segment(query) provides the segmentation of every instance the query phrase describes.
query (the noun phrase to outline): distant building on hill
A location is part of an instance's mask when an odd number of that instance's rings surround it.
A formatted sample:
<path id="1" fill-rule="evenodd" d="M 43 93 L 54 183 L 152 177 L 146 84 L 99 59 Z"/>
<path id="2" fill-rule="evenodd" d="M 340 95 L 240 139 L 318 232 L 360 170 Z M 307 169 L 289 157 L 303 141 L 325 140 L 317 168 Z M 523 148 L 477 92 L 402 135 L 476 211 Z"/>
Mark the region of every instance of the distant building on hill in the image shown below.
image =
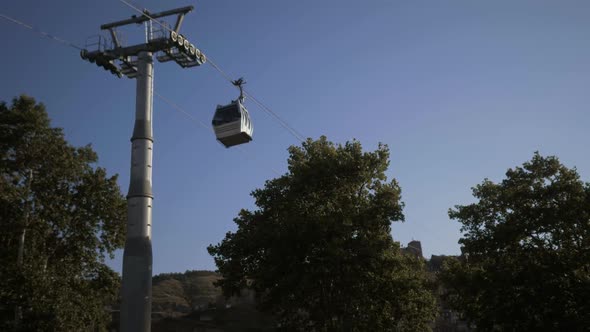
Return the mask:
<path id="1" fill-rule="evenodd" d="M 407 246 L 408 247 L 402 248 L 402 252 L 413 255 L 417 257 L 423 258 L 422 247 L 421 248 L 421 243 L 422 242 L 413 240 L 414 241 L 409 242 Z"/>

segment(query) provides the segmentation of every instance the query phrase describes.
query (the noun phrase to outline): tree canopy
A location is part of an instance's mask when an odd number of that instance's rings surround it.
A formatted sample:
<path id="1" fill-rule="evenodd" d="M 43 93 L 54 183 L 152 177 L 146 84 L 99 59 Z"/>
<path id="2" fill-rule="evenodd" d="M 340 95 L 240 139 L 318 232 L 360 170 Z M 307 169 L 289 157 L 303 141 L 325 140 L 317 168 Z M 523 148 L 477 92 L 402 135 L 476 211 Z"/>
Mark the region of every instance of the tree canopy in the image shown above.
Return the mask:
<path id="1" fill-rule="evenodd" d="M 98 158 L 90 146 L 74 147 L 67 143 L 61 128 L 52 128 L 44 106 L 26 95 L 14 99 L 11 106 L 0 102 L 0 220 L 3 230 L 0 234 L 0 255 L 2 262 L 0 273 L 0 297 L 1 329 L 74 331 L 83 328 L 104 329 L 111 316 L 105 310 L 105 305 L 113 303 L 118 291 L 119 276 L 105 265 L 105 258 L 113 255 L 114 250 L 123 247 L 126 215 L 126 204 L 117 183 L 117 176 L 108 176 L 106 170 L 95 166 Z"/>
<path id="2" fill-rule="evenodd" d="M 536 153 L 531 160 L 518 167 L 508 170 L 505 179 L 498 184 L 486 179 L 472 190 L 478 202 L 469 205 L 457 206 L 449 212 L 450 217 L 459 221 L 462 225 L 463 236 L 460 241 L 463 252 L 461 259 L 448 261 L 441 278 L 446 288 L 451 304 L 477 326 L 478 330 L 537 331 L 542 330 L 565 331 L 585 331 L 590 325 L 590 220 L 590 185 L 581 181 L 576 169 L 570 169 L 561 164 L 556 157 L 544 157 Z"/>
<path id="3" fill-rule="evenodd" d="M 261 309 L 275 314 L 284 329 L 304 331 L 415 331 L 428 330 L 435 313 L 435 304 L 425 273 L 423 260 L 401 253 L 399 244 L 392 239 L 390 226 L 392 222 L 404 220 L 400 186 L 395 179 L 388 181 L 385 173 L 389 165 L 389 149 L 381 144 L 375 152 L 363 152 L 360 142 L 355 141 L 337 146 L 323 137 L 316 141 L 309 139 L 299 147 L 293 146 L 289 148 L 288 173 L 266 182 L 264 188 L 252 192 L 258 210 L 242 210 L 234 220 L 237 225 L 237 232 L 228 232 L 222 242 L 208 247 L 223 278 L 218 283 L 227 297 L 247 288 L 254 290 Z"/>

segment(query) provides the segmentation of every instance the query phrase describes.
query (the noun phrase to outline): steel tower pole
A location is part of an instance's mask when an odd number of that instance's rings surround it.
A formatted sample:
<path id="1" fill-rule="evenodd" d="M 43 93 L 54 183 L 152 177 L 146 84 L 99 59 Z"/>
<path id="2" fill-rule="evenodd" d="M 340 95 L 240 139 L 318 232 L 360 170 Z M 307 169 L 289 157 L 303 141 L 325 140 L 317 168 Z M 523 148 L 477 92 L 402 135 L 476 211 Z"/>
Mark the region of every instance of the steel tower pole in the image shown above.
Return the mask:
<path id="1" fill-rule="evenodd" d="M 120 326 L 122 332 L 149 332 L 151 328 L 152 280 L 152 245 L 151 241 L 152 207 L 153 196 L 152 191 L 152 168 L 153 146 L 152 123 L 153 89 L 153 58 L 151 52 L 143 51 L 138 54 L 137 65 L 136 106 L 135 123 L 132 138 L 130 184 L 127 199 L 128 211 L 127 230 L 123 261 L 122 300 L 120 312 Z"/>
<path id="2" fill-rule="evenodd" d="M 153 53 L 162 52 L 156 59 L 160 62 L 174 61 L 183 68 L 197 67 L 205 63 L 206 56 L 184 37 L 179 32 L 184 16 L 195 8 L 188 6 L 152 14 L 145 9 L 140 17 L 135 15 L 128 19 L 101 25 L 101 29 L 110 31 L 113 47 L 109 49 L 99 47 L 95 50 L 82 49 L 80 53 L 82 59 L 93 63 L 119 77 L 125 76 L 136 79 L 136 110 L 135 123 L 132 138 L 130 183 L 127 198 L 128 208 L 126 238 L 124 252 L 120 315 L 120 332 L 149 332 L 151 327 L 152 281 L 152 246 L 151 242 L 152 208 L 152 168 L 153 146 L 152 126 L 153 88 Z M 116 28 L 128 25 L 146 23 L 146 38 L 145 43 L 128 46 L 122 45 L 117 35 Z M 152 33 L 152 20 L 173 15 L 177 16 L 174 28 L 167 37 L 158 35 L 155 39 Z"/>

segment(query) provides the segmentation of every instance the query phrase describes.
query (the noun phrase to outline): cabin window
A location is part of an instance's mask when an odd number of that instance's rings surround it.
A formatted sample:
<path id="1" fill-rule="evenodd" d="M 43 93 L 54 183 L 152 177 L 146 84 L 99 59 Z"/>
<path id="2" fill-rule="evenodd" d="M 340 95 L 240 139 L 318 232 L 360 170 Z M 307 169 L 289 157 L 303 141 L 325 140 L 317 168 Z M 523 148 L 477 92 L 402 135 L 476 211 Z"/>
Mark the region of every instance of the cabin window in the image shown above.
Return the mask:
<path id="1" fill-rule="evenodd" d="M 220 125 L 241 120 L 241 114 L 238 105 L 234 104 L 227 106 L 217 110 L 214 117 L 213 121 L 213 125 Z"/>

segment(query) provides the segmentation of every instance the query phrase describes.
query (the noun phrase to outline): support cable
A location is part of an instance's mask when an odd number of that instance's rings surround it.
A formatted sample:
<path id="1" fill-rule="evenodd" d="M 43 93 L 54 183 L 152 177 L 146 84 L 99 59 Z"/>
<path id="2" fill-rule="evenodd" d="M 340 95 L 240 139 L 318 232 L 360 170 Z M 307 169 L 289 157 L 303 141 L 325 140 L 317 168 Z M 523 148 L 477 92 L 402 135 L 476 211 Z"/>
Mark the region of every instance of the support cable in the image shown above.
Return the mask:
<path id="1" fill-rule="evenodd" d="M 166 98 L 156 91 L 154 89 L 154 95 L 155 95 L 167 104 L 172 107 L 179 112 L 183 114 L 193 121 L 195 123 L 207 130 L 213 131 L 212 127 L 205 125 L 205 123 L 186 111 L 178 105 L 167 98 Z"/>
<path id="2" fill-rule="evenodd" d="M 261 109 L 275 119 L 278 123 L 294 137 L 301 142 L 305 141 L 304 135 L 300 134 L 297 130 L 290 125 L 275 112 L 267 106 L 261 102 L 250 93 L 244 90 L 245 95 L 252 99 L 259 107 Z M 139 13 L 145 16 L 162 27 L 170 32 L 174 31 L 169 27 L 161 22 L 153 18 L 147 13 L 136 6 L 125 0 L 118 0 L 130 8 Z M 216 64 L 210 56 L 206 56 L 207 62 L 225 78 L 229 83 L 233 82 L 232 78 L 223 71 L 220 66 Z"/>
<path id="3" fill-rule="evenodd" d="M 66 46 L 71 47 L 77 50 L 81 50 L 83 49 L 74 44 L 66 40 L 50 34 L 42 30 L 10 17 L 0 13 L 0 17 L 1 17 L 15 24 L 22 26 L 54 41 Z M 165 103 L 172 107 L 175 110 L 184 115 L 195 123 L 199 125 L 207 130 L 213 131 L 213 129 L 178 105 L 162 95 L 158 92 L 152 87 L 153 94 Z M 255 159 L 252 154 L 246 152 L 244 148 L 237 146 L 238 150 L 251 160 Z M 282 174 L 272 167 L 271 169 L 277 176 L 281 176 Z"/>
<path id="4" fill-rule="evenodd" d="M 50 34 L 43 31 L 37 28 L 32 26 L 13 18 L 3 14 L 0 14 L 0 18 L 1 17 L 16 24 L 31 30 L 45 37 L 60 43 L 78 50 L 84 49 L 74 44 L 63 39 Z"/>
<path id="5" fill-rule="evenodd" d="M 194 123 L 199 125 L 207 130 L 214 132 L 212 127 L 205 125 L 202 121 L 195 117 L 180 106 L 167 98 L 158 93 L 159 92 L 154 91 L 154 95 L 155 95 L 159 98 L 165 103 L 172 107 L 177 111 L 183 114 L 193 121 Z M 247 152 L 242 146 L 236 146 L 235 148 L 245 155 L 249 160 L 257 161 L 252 154 Z M 282 176 L 282 174 L 274 168 L 271 167 L 271 170 L 278 176 Z"/>
<path id="6" fill-rule="evenodd" d="M 274 117 L 284 129 L 285 129 L 293 136 L 301 142 L 305 142 L 305 137 L 301 134 L 267 106 L 260 101 L 250 93 L 246 89 L 243 93 L 251 99 L 263 110 Z"/>
<path id="7" fill-rule="evenodd" d="M 261 102 L 245 89 L 244 88 L 244 93 L 247 97 L 251 99 L 264 111 L 268 114 L 275 118 L 276 121 L 286 130 L 299 141 L 304 142 L 305 140 L 304 136 L 302 135 L 295 129 L 284 120 L 276 113 L 269 108 Z M 211 58 L 207 56 L 207 60 L 215 70 L 216 70 L 229 82 L 233 84 L 233 81 Z"/>

